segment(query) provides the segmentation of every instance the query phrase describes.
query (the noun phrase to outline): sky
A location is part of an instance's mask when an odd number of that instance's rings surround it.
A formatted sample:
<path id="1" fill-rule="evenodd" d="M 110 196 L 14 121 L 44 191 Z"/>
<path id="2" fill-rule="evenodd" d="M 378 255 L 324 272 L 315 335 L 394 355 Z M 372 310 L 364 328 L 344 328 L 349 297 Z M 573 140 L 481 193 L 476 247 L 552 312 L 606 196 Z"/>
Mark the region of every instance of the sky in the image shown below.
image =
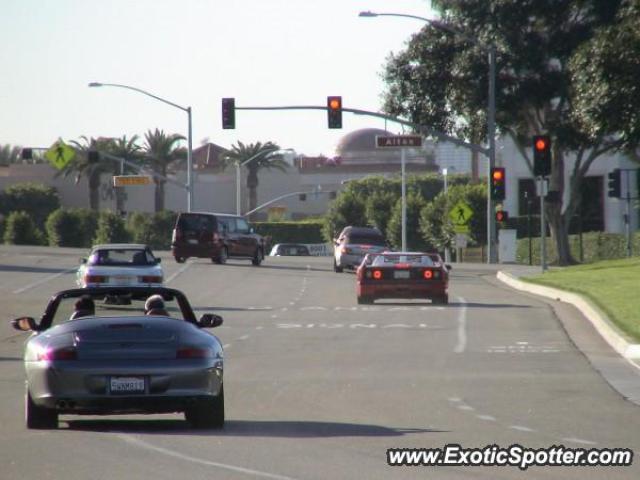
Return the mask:
<path id="1" fill-rule="evenodd" d="M 393 17 L 359 18 L 360 10 L 435 17 L 428 0 L 12 0 L 1 0 L 0 61 L 0 144 L 47 148 L 59 138 L 66 141 L 86 137 L 137 135 L 141 137 L 151 128 L 187 135 L 187 113 L 136 92 L 116 87 L 88 88 L 90 82 L 123 84 L 141 89 L 193 111 L 193 148 L 207 140 L 226 148 L 238 142 L 249 143 L 271 141 L 306 155 L 332 155 L 341 136 L 360 128 L 385 128 L 384 120 L 344 113 L 342 130 L 328 130 L 324 111 L 236 111 L 236 130 L 221 129 L 221 97 L 235 97 L 236 106 L 325 105 L 327 95 L 342 95 L 344 107 L 380 112 L 384 84 L 380 76 L 389 53 L 401 51 L 409 39 L 424 25 L 418 20 Z M 387 125 L 390 131 L 399 132 L 399 126 Z"/>

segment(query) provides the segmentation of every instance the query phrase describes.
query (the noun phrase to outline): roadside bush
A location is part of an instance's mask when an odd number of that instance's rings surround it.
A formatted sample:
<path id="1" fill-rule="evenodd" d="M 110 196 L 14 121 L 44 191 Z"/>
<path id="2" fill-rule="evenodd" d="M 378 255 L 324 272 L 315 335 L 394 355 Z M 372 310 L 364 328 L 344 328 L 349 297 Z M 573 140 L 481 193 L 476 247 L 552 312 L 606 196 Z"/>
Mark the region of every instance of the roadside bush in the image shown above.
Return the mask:
<path id="1" fill-rule="evenodd" d="M 283 243 L 323 243 L 324 241 L 322 234 L 323 221 L 314 221 L 294 222 L 286 221 L 284 222 L 253 222 L 256 232 L 266 237 L 270 237 L 270 244 Z"/>
<path id="2" fill-rule="evenodd" d="M 385 191 L 374 192 L 371 196 L 367 197 L 365 206 L 366 216 L 368 223 L 375 226 L 387 237 L 387 227 L 398 196 L 391 192 Z"/>
<path id="3" fill-rule="evenodd" d="M 129 233 L 131 240 L 136 243 L 141 243 L 149 245 L 153 249 L 158 249 L 165 250 L 170 249 L 172 232 L 176 221 L 177 213 L 170 211 L 164 210 L 152 214 L 140 212 L 135 212 L 128 217 L 126 223 L 126 228 Z"/>
<path id="4" fill-rule="evenodd" d="M 88 208 L 73 209 L 74 214 L 78 217 L 79 229 L 78 234 L 81 239 L 81 246 L 89 248 L 93 245 L 93 241 L 96 236 L 96 233 L 98 225 L 99 211 Z"/>
<path id="5" fill-rule="evenodd" d="M 47 219 L 46 224 L 46 229 L 49 246 L 68 247 L 82 247 L 82 238 L 80 235 L 79 217 L 71 211 L 60 208 L 51 213 Z"/>
<path id="6" fill-rule="evenodd" d="M 323 235 L 326 241 L 331 242 L 336 235 L 346 226 L 350 225 L 359 226 L 366 226 L 364 197 L 360 197 L 348 190 L 344 190 L 331 205 L 324 219 L 323 231 Z"/>
<path id="7" fill-rule="evenodd" d="M 39 229 L 44 229 L 46 220 L 51 213 L 61 207 L 58 193 L 56 189 L 39 183 L 19 183 L 7 187 L 0 195 L 0 213 L 8 215 L 14 212 L 22 211 L 27 213 Z"/>
<path id="8" fill-rule="evenodd" d="M 44 236 L 28 213 L 23 211 L 16 211 L 9 214 L 7 219 L 3 238 L 5 243 L 16 245 L 44 245 Z"/>
<path id="9" fill-rule="evenodd" d="M 93 241 L 94 244 L 110 243 L 126 243 L 130 241 L 130 237 L 129 233 L 126 229 L 124 220 L 118 215 L 109 211 L 101 211 L 98 218 L 96 234 L 95 238 Z"/>
<path id="10" fill-rule="evenodd" d="M 408 251 L 422 251 L 431 249 L 429 244 L 424 239 L 419 230 L 420 212 L 427 204 L 423 197 L 418 193 L 412 193 L 406 196 L 406 225 L 407 247 Z M 402 246 L 402 202 L 400 198 L 396 203 L 391 213 L 387 228 L 387 237 L 395 249 L 399 250 Z"/>

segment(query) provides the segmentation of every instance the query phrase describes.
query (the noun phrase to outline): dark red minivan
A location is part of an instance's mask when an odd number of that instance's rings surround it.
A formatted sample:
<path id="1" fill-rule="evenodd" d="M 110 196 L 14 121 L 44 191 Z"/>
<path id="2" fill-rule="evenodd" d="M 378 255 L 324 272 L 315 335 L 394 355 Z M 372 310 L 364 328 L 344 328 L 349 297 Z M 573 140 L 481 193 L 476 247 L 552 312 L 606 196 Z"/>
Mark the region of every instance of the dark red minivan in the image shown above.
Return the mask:
<path id="1" fill-rule="evenodd" d="M 179 214 L 173 232 L 171 247 L 173 256 L 178 263 L 183 263 L 188 257 L 209 258 L 215 263 L 222 264 L 229 258 L 243 258 L 250 259 L 255 266 L 259 266 L 264 258 L 265 245 L 263 237 L 255 232 L 244 217 L 226 214 L 196 212 Z"/>

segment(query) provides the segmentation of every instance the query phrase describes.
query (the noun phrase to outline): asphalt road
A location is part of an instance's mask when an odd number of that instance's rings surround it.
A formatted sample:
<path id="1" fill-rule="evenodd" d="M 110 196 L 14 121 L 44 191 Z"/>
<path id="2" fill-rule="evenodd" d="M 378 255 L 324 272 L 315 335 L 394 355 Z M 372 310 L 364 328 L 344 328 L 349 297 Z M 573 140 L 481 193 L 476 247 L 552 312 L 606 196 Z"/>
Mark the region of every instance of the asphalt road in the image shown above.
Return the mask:
<path id="1" fill-rule="evenodd" d="M 382 301 L 372 306 L 357 306 L 353 273 L 333 274 L 330 259 L 313 257 L 268 258 L 259 269 L 247 261 L 233 260 L 223 267 L 199 258 L 180 265 L 162 254 L 167 285 L 185 291 L 197 311 L 220 313 L 225 325 L 215 331 L 226 347 L 225 383 L 227 422 L 224 431 L 191 431 L 180 415 L 92 417 L 63 416 L 57 431 L 29 431 L 24 427 L 22 345 L 26 336 L 11 329 L 7 321 L 21 315 L 39 316 L 52 292 L 73 286 L 78 259 L 85 250 L 0 247 L 0 306 L 5 320 L 0 327 L 0 479 L 177 479 L 393 479 L 397 478 L 508 479 L 640 479 L 638 462 L 629 467 L 532 467 L 524 472 L 515 467 L 461 466 L 387 466 L 388 448 L 439 448 L 455 443 L 465 448 L 519 444 L 528 449 L 556 446 L 578 449 L 628 448 L 640 452 L 640 408 L 625 400 L 607 384 L 573 343 L 547 303 L 498 285 L 490 268 L 453 268 L 448 306 L 433 306 L 428 302 Z M 603 342 L 593 340 L 603 355 L 611 354 Z M 583 335 L 594 335 L 586 323 Z"/>

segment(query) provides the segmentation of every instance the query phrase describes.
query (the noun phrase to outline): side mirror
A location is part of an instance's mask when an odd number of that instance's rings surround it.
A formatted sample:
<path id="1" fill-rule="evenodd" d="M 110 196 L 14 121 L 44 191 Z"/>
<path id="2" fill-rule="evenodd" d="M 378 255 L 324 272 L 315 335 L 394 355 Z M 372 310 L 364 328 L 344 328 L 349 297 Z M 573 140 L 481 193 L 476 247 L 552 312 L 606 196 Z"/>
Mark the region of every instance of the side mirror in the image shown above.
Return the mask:
<path id="1" fill-rule="evenodd" d="M 20 317 L 12 321 L 12 325 L 16 330 L 23 331 L 37 331 L 38 329 L 37 325 L 33 317 Z"/>
<path id="2" fill-rule="evenodd" d="M 161 262 L 161 258 L 156 258 L 155 261 L 156 264 L 160 264 Z"/>
<path id="3" fill-rule="evenodd" d="M 199 320 L 198 324 L 200 328 L 215 328 L 223 324 L 223 319 L 220 315 L 212 314 L 203 314 Z"/>
<path id="4" fill-rule="evenodd" d="M 87 258 L 80 258 L 80 262 L 83 264 L 86 264 L 87 262 Z"/>
<path id="5" fill-rule="evenodd" d="M 445 266 L 448 270 L 452 270 L 452 268 L 451 264 L 445 264 Z"/>

